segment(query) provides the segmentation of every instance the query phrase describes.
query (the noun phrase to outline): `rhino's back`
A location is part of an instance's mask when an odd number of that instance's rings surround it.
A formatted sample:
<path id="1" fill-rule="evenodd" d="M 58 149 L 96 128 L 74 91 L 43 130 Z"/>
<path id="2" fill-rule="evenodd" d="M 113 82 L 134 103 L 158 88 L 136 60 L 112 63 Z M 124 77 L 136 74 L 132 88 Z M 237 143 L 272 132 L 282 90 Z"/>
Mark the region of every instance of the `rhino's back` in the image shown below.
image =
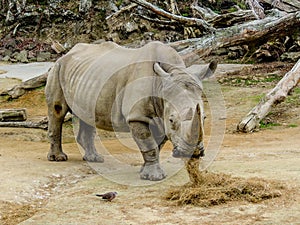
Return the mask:
<path id="1" fill-rule="evenodd" d="M 176 52 L 171 48 L 159 42 L 155 42 L 148 44 L 141 48 L 135 49 L 125 48 L 111 42 L 106 42 L 101 44 L 78 44 L 67 54 L 59 60 L 60 67 L 60 81 L 67 103 L 75 114 L 86 122 L 94 125 L 95 119 L 95 114 L 97 102 L 105 102 L 105 104 L 103 112 L 98 112 L 99 115 L 107 114 L 107 109 L 115 104 L 114 99 L 118 94 L 117 92 L 129 82 L 142 77 L 153 76 L 153 62 L 166 62 L 172 64 L 183 64 L 182 60 Z M 105 94 L 100 96 L 103 98 L 99 100 L 100 92 L 105 89 Z M 118 96 L 118 101 L 122 101 L 122 97 Z M 97 111 L 101 110 L 101 107 L 97 106 Z M 105 118 L 109 123 L 110 117 Z M 146 87 L 144 91 L 149 91 Z M 107 82 L 113 79 L 113 82 Z M 122 110 L 120 108 L 116 110 Z"/>

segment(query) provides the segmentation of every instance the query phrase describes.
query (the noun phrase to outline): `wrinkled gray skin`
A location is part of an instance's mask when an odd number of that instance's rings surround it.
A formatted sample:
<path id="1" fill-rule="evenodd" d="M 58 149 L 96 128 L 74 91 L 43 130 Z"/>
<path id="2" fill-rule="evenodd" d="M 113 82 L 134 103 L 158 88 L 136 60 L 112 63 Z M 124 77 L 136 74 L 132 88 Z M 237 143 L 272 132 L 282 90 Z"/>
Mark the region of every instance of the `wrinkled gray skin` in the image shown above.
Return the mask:
<path id="1" fill-rule="evenodd" d="M 174 146 L 173 157 L 200 157 L 203 144 L 203 123 L 204 115 L 201 97 L 201 79 L 211 75 L 216 68 L 216 63 L 212 63 L 207 67 L 195 74 L 190 74 L 186 68 L 181 58 L 175 50 L 159 42 L 152 42 L 139 49 L 129 49 L 121 47 L 111 42 L 106 42 L 99 45 L 87 44 L 78 44 L 69 52 L 58 60 L 49 73 L 45 92 L 48 106 L 49 127 L 48 134 L 51 146 L 48 155 L 48 161 L 67 161 L 67 156 L 62 150 L 61 140 L 62 124 L 66 113 L 70 111 L 79 118 L 80 124 L 77 140 L 85 151 L 84 160 L 95 162 L 103 162 L 103 157 L 97 153 L 94 145 L 95 127 L 111 131 L 131 133 L 143 156 L 144 162 L 140 172 L 141 179 L 160 180 L 166 177 L 165 173 L 159 163 L 159 153 L 166 140 L 170 140 Z"/>

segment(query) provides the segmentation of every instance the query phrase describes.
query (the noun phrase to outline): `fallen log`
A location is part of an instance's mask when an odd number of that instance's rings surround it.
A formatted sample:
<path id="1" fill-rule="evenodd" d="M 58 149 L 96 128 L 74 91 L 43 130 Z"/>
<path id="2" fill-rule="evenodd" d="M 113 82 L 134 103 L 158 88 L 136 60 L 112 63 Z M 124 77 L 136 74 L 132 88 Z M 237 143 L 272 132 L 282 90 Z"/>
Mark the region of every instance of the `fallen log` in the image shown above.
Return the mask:
<path id="1" fill-rule="evenodd" d="M 286 97 L 299 82 L 300 80 L 300 59 L 289 72 L 285 74 L 285 75 L 278 83 L 275 88 L 270 91 L 259 103 L 259 104 L 252 109 L 240 122 L 237 127 L 237 131 L 247 132 L 251 132 L 259 126 L 259 122 L 268 114 L 272 106 L 276 105 L 285 100 Z"/>
<path id="2" fill-rule="evenodd" d="M 266 18 L 245 23 L 238 26 L 235 26 L 223 29 L 217 29 L 214 34 L 209 34 L 199 38 L 190 39 L 171 43 L 169 45 L 177 50 L 184 60 L 187 65 L 188 66 L 198 59 L 206 57 L 216 50 L 223 48 L 228 48 L 234 46 L 241 46 L 246 45 L 254 47 L 254 45 L 258 46 L 273 38 L 284 37 L 288 35 L 293 34 L 299 29 L 300 23 L 300 12 L 288 14 L 284 16 L 279 12 L 275 15 L 266 17 Z"/>
<path id="3" fill-rule="evenodd" d="M 45 119 L 37 122 L 30 121 L 16 122 L 0 122 L 0 127 L 6 127 L 23 128 L 33 128 L 46 130 L 48 127 L 48 121 L 49 120 Z"/>
<path id="4" fill-rule="evenodd" d="M 300 1 L 298 0 L 260 0 L 261 3 L 268 4 L 274 7 L 279 9 L 280 10 L 290 13 L 292 12 L 296 12 L 300 10 Z"/>
<path id="5" fill-rule="evenodd" d="M 24 121 L 28 118 L 27 117 L 26 109 L 0 109 L 0 120 L 1 122 L 12 121 Z"/>
<path id="6" fill-rule="evenodd" d="M 23 95 L 29 90 L 31 90 L 40 87 L 45 86 L 48 74 L 48 72 L 37 77 L 35 77 L 26 81 L 22 82 L 21 84 L 17 85 L 10 89 L 1 93 L 0 92 L 0 96 L 9 96 L 9 99 L 15 99 Z"/>

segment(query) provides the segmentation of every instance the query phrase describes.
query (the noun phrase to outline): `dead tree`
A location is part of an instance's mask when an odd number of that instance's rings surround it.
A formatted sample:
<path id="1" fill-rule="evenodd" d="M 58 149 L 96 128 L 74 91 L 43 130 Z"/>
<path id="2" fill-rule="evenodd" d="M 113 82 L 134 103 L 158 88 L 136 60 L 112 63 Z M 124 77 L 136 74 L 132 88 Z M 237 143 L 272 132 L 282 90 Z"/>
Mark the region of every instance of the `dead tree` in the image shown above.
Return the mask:
<path id="1" fill-rule="evenodd" d="M 300 79 L 300 59 L 289 72 L 285 74 L 285 75 L 279 82 L 274 89 L 273 89 L 268 93 L 266 95 L 260 102 L 257 106 L 256 106 L 248 113 L 246 117 L 241 120 L 237 127 L 238 130 L 244 132 L 250 132 L 259 126 L 259 122 L 268 114 L 272 106 L 276 105 L 285 100 L 287 96 L 295 86 L 299 83 Z"/>
<path id="2" fill-rule="evenodd" d="M 237 46 L 250 45 L 254 43 L 258 44 L 265 43 L 266 41 L 276 37 L 280 37 L 284 36 L 289 35 L 288 31 L 292 32 L 300 26 L 300 12 L 295 13 L 291 13 L 284 16 L 281 14 L 279 14 L 280 18 L 278 17 L 267 17 L 263 19 L 254 21 L 231 27 L 224 29 L 217 29 L 214 34 L 206 35 L 200 38 L 186 40 L 170 43 L 170 45 L 178 51 L 183 58 L 188 67 L 190 65 L 195 61 L 199 59 L 209 55 L 213 52 L 221 48 L 228 48 L 232 46 Z"/>
<path id="3" fill-rule="evenodd" d="M 273 7 L 286 12 L 289 13 L 296 12 L 300 10 L 300 1 L 298 0 L 260 0 L 261 3 L 268 4 L 272 6 Z"/>
<path id="4" fill-rule="evenodd" d="M 183 25 L 190 26 L 197 26 L 203 30 L 205 32 L 212 33 L 215 29 L 208 24 L 205 20 L 196 18 L 190 18 L 177 15 L 170 13 L 164 10 L 159 8 L 148 2 L 143 0 L 130 0 L 130 1 L 135 3 L 149 10 L 150 10 L 158 15 L 168 19 L 176 21 L 182 23 Z"/>

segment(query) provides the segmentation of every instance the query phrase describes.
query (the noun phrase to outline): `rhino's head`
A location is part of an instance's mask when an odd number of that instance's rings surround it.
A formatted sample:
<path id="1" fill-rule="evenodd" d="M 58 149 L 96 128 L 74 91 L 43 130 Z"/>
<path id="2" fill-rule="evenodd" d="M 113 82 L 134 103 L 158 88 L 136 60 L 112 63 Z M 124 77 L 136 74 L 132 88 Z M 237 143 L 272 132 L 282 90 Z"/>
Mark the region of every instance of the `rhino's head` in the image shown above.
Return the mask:
<path id="1" fill-rule="evenodd" d="M 164 77 L 163 85 L 164 97 L 164 122 L 165 132 L 168 138 L 173 143 L 173 157 L 198 157 L 203 156 L 204 150 L 203 144 L 204 130 L 204 120 L 205 116 L 203 108 L 203 103 L 201 98 L 202 92 L 202 86 L 201 81 L 202 79 L 212 75 L 216 68 L 216 63 L 212 62 L 208 67 L 204 68 L 197 73 L 191 74 L 187 69 L 177 69 L 166 66 L 161 66 L 155 64 L 154 69 L 157 74 Z"/>

